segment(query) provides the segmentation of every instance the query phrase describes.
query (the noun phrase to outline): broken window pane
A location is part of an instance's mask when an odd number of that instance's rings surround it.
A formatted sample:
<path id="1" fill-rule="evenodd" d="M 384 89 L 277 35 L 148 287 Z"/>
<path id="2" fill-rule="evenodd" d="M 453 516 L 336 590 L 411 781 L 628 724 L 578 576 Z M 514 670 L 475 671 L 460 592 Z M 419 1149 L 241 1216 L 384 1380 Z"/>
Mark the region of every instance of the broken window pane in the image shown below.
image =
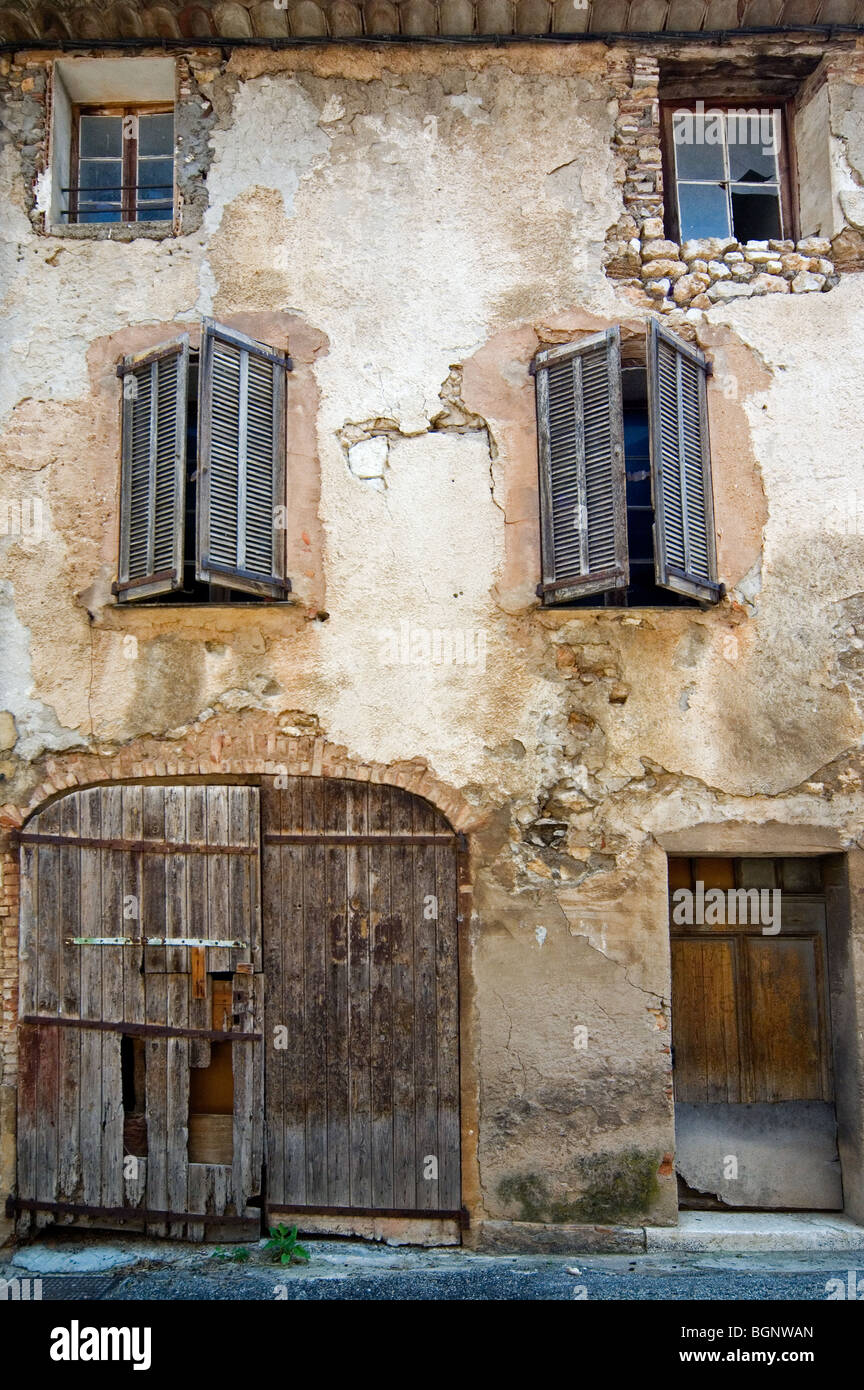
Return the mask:
<path id="1" fill-rule="evenodd" d="M 777 162 L 774 138 L 774 126 L 773 113 L 750 113 L 743 111 L 730 113 L 727 119 L 729 176 L 733 182 L 777 182 Z"/>
<path id="2" fill-rule="evenodd" d="M 731 192 L 733 233 L 739 241 L 777 239 L 782 237 L 779 196 L 777 187 L 740 184 L 733 187 Z"/>

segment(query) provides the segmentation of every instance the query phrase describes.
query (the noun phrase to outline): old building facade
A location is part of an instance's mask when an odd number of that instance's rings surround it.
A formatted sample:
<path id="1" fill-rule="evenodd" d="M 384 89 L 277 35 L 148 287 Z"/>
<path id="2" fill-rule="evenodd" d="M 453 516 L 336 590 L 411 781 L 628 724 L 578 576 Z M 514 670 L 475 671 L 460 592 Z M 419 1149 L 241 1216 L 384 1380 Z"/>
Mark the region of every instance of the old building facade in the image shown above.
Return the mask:
<path id="1" fill-rule="evenodd" d="M 220 1238 L 253 1230 L 262 1215 L 296 1214 L 304 1227 L 491 1248 L 640 1248 L 645 1228 L 675 1225 L 680 1203 L 835 1210 L 864 1222 L 863 518 L 859 426 L 864 347 L 864 36 L 853 0 L 632 0 L 619 4 L 484 0 L 69 5 L 1 5 L 3 305 L 0 734 L 0 1027 L 0 1234 L 60 1220 Z"/>

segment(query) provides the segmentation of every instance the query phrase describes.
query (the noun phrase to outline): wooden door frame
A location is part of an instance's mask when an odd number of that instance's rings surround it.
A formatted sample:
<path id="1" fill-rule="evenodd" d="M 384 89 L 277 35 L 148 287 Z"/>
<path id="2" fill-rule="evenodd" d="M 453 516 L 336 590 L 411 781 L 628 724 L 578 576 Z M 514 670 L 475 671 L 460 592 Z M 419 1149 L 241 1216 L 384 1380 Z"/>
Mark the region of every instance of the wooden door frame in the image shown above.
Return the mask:
<path id="1" fill-rule="evenodd" d="M 864 977 L 856 966 L 854 943 L 864 932 L 864 918 L 857 905 L 864 902 L 864 849 L 834 826 L 773 820 L 761 824 L 741 821 L 708 821 L 656 832 L 656 843 L 663 856 L 662 879 L 656 885 L 665 906 L 663 922 L 667 969 L 671 983 L 671 941 L 667 860 L 671 857 L 774 858 L 822 858 L 824 867 L 826 910 L 826 966 L 829 1006 L 829 1044 L 833 1077 L 843 1198 L 843 1214 L 864 1224 L 864 1049 L 860 1029 Z M 674 1149 L 674 1101 L 670 1117 L 670 1136 Z"/>

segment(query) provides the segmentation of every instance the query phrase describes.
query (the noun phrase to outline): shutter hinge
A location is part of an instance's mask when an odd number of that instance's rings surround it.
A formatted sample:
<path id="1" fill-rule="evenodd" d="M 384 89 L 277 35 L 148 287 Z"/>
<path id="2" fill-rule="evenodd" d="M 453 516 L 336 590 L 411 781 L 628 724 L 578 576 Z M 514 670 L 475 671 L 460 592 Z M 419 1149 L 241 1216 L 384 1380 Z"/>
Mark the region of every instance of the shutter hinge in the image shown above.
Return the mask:
<path id="1" fill-rule="evenodd" d="M 536 377 L 537 369 L 537 365 L 535 361 L 532 361 L 529 365 L 528 372 L 531 377 Z"/>
<path id="2" fill-rule="evenodd" d="M 706 360 L 705 367 L 704 369 L 706 377 L 713 377 L 714 373 L 713 368 L 713 364 L 710 360 Z"/>

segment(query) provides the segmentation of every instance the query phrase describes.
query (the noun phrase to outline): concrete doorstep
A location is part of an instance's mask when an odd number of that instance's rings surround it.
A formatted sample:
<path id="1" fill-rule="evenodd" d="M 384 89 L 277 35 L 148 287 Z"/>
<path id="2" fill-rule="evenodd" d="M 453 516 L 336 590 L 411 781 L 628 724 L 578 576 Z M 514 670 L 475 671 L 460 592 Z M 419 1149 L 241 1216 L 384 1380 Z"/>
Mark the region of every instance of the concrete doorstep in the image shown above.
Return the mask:
<path id="1" fill-rule="evenodd" d="M 788 1252 L 864 1250 L 864 1228 L 839 1213 L 809 1212 L 786 1213 L 756 1212 L 689 1211 L 680 1213 L 677 1227 L 644 1227 L 646 1252 L 691 1253 L 726 1252 Z"/>

